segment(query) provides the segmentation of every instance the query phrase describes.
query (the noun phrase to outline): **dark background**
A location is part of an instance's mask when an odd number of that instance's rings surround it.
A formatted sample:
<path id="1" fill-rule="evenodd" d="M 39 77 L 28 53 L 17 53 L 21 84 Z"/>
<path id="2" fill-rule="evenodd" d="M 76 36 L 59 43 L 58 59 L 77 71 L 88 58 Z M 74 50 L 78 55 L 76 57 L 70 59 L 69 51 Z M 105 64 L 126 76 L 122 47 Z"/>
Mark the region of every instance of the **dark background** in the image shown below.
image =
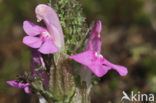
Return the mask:
<path id="1" fill-rule="evenodd" d="M 84 9 L 84 14 L 87 18 L 87 23 L 89 24 L 93 21 L 102 20 L 103 26 L 102 36 L 103 42 L 102 48 L 102 52 L 103 56 L 114 63 L 126 66 L 129 72 L 126 77 L 120 77 L 116 72 L 112 70 L 106 75 L 99 80 L 99 84 L 97 84 L 93 87 L 92 96 L 92 103 L 120 103 L 122 96 L 122 92 L 123 90 L 130 94 L 132 90 L 137 93 L 139 91 L 147 94 L 152 93 L 156 93 L 156 39 L 156 0 L 80 0 Z M 37 100 L 35 96 L 25 94 L 23 90 L 11 87 L 6 84 L 5 81 L 10 80 L 14 80 L 17 74 L 22 74 L 25 70 L 28 71 L 30 70 L 30 61 L 31 57 L 29 48 L 22 43 L 22 39 L 25 34 L 22 28 L 22 24 L 24 20 L 28 20 L 36 22 L 34 10 L 35 6 L 41 3 L 47 3 L 47 0 L 0 0 L 0 103 L 37 103 Z"/>

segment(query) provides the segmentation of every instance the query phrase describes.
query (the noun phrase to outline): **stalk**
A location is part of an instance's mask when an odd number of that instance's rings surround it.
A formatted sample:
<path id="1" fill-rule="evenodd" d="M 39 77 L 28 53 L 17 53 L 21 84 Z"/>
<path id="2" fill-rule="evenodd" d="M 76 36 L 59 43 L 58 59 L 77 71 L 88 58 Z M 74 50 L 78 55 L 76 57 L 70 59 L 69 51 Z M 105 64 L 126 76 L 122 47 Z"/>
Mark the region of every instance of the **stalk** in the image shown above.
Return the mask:
<path id="1" fill-rule="evenodd" d="M 81 81 L 81 74 L 80 69 L 82 68 L 79 64 L 78 69 L 72 61 L 68 59 L 68 56 L 84 49 L 82 43 L 80 43 L 82 39 L 86 37 L 86 33 L 88 29 L 86 25 L 85 19 L 86 18 L 82 16 L 82 9 L 80 3 L 75 0 L 53 0 L 52 3 L 53 7 L 56 11 L 59 16 L 60 21 L 63 29 L 65 42 L 65 46 L 62 50 L 61 52 L 53 54 L 53 57 L 50 59 L 52 63 L 49 67 L 50 71 L 49 90 L 52 95 L 53 93 L 53 95 L 55 99 L 54 103 L 91 103 L 90 99 L 91 82 L 90 84 L 86 83 L 88 81 Z M 88 80 L 92 79 L 89 75 Z M 81 47 L 82 48 L 77 48 L 77 47 Z"/>

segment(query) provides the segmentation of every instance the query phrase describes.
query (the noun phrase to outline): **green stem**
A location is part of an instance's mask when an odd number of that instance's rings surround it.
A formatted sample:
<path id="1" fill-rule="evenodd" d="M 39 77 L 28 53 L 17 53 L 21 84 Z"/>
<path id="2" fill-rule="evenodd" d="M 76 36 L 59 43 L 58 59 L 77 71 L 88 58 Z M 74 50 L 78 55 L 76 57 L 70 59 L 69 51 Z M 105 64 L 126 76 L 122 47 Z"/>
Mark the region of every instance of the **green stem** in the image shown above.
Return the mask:
<path id="1" fill-rule="evenodd" d="M 90 88 L 87 87 L 80 84 L 76 84 L 75 78 L 74 75 L 74 69 L 71 63 L 67 60 L 67 56 L 64 53 L 54 54 L 53 62 L 52 66 L 51 64 L 50 73 L 49 90 L 52 95 L 53 93 L 54 98 L 58 100 L 59 101 L 55 103 L 62 103 L 63 100 L 63 103 L 90 103 Z M 58 60 L 56 60 L 55 60 L 55 56 L 57 55 L 58 58 L 58 55 L 60 55 Z M 55 62 L 56 61 L 57 61 L 57 63 Z"/>

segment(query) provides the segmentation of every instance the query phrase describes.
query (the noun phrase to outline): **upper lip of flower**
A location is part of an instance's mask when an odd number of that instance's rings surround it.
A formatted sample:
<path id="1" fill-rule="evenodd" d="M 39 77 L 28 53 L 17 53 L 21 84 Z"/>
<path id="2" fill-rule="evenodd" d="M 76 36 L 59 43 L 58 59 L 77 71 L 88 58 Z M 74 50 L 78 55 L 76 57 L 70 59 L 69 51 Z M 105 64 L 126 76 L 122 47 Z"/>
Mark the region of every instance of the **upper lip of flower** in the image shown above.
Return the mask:
<path id="1" fill-rule="evenodd" d="M 35 9 L 36 16 L 38 21 L 39 21 L 43 20 L 46 25 L 49 32 L 51 34 L 54 41 L 54 43 L 56 46 L 56 47 L 60 49 L 61 48 L 64 46 L 64 39 L 61 25 L 58 17 L 55 11 L 56 10 L 54 10 L 50 7 L 44 4 L 39 4 Z"/>

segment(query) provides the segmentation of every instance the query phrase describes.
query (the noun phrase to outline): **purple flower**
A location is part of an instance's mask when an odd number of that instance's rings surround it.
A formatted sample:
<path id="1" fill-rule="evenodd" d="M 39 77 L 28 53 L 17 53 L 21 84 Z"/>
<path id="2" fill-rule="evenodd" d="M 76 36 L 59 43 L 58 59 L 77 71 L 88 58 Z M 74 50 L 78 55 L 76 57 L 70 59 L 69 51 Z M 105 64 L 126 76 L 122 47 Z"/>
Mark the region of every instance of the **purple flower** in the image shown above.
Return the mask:
<path id="1" fill-rule="evenodd" d="M 64 39 L 62 29 L 60 23 L 60 22 L 56 13 L 52 8 L 46 5 L 42 4 L 41 4 L 37 6 L 35 10 L 36 14 L 36 16 L 38 20 L 39 21 L 43 20 L 46 25 L 46 28 L 36 25 L 28 21 L 24 21 L 23 26 L 24 31 L 29 35 L 27 37 L 26 35 L 23 39 L 23 43 L 33 48 L 39 49 L 38 50 L 38 51 L 44 54 L 48 54 L 56 52 L 60 50 L 60 48 L 64 47 Z"/>
<path id="2" fill-rule="evenodd" d="M 20 88 L 24 88 L 24 91 L 27 93 L 31 93 L 31 91 L 29 87 L 31 85 L 28 83 L 22 83 L 14 80 L 12 81 L 7 81 L 6 83 L 13 87 Z"/>
<path id="3" fill-rule="evenodd" d="M 45 67 L 45 64 L 43 59 L 40 53 L 35 49 L 31 49 L 32 56 L 32 60 L 31 65 L 33 69 L 37 68 L 37 66 L 40 66 Z"/>
<path id="4" fill-rule="evenodd" d="M 87 66 L 96 76 L 101 77 L 107 73 L 111 68 L 117 71 L 121 76 L 125 76 L 128 72 L 126 67 L 114 64 L 105 59 L 100 53 L 101 51 L 101 47 L 102 41 L 100 35 L 102 28 L 101 21 L 98 21 L 96 25 L 94 27 L 91 33 L 91 35 L 89 39 L 87 44 L 86 51 L 85 51 L 68 57 L 84 65 L 85 66 Z"/>
<path id="5" fill-rule="evenodd" d="M 41 68 L 39 67 L 45 68 L 45 64 L 41 55 L 36 49 L 31 49 L 32 53 L 32 61 L 31 65 L 32 63 L 32 68 L 35 69 L 38 67 Z M 40 76 L 42 79 L 43 86 L 44 86 L 47 90 L 48 86 L 49 77 L 45 70 L 36 70 L 38 71 L 34 70 L 33 72 L 36 76 Z"/>

